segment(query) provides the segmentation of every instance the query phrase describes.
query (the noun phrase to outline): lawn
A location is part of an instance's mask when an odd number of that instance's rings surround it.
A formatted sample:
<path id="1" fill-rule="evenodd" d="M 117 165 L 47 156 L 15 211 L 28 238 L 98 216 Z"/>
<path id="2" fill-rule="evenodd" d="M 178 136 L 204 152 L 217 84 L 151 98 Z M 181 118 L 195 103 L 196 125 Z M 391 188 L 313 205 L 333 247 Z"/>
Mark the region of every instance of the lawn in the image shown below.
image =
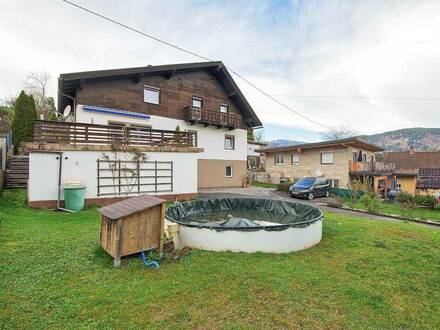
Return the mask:
<path id="1" fill-rule="evenodd" d="M 417 207 L 411 210 L 406 209 L 402 207 L 399 203 L 383 203 L 383 201 L 377 211 L 378 212 L 393 214 L 410 217 L 416 217 L 422 219 L 427 219 L 435 221 L 440 223 L 440 209 L 433 209 L 427 208 Z M 365 210 L 368 210 L 359 200 L 355 205 L 351 201 L 345 200 L 344 204 L 347 206 Z"/>
<path id="2" fill-rule="evenodd" d="M 112 269 L 112 260 L 98 245 L 99 223 L 95 207 L 75 214 L 29 209 L 25 206 L 25 191 L 5 191 L 0 203 L 0 328 L 191 328 L 335 328 L 380 329 L 417 328 L 440 329 L 440 232 L 405 222 L 395 223 L 373 221 L 328 213 L 325 214 L 323 240 L 318 246 L 300 252 L 283 255 L 203 252 L 195 250 L 179 261 L 163 263 L 159 271 L 145 268 L 138 257 L 125 259 L 122 269 Z"/>
<path id="3" fill-rule="evenodd" d="M 278 189 L 278 185 L 277 184 L 269 183 L 260 182 L 256 181 L 253 181 L 251 184 L 252 186 L 266 188 L 271 188 Z"/>

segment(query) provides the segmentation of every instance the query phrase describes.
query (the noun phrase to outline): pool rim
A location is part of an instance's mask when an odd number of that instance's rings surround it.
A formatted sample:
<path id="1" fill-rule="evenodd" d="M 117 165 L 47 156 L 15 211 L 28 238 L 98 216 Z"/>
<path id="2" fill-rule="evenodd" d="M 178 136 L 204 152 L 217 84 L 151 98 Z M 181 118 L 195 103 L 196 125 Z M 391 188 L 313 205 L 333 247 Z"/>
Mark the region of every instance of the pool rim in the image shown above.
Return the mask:
<path id="1" fill-rule="evenodd" d="M 306 227 L 316 222 L 324 220 L 324 215 L 321 209 L 315 206 L 310 205 L 310 204 L 293 201 L 287 201 L 280 199 L 267 198 L 251 197 L 216 197 L 214 198 L 204 198 L 207 199 L 243 199 L 266 200 L 270 200 L 278 202 L 283 202 L 289 204 L 299 204 L 304 205 L 308 207 L 313 208 L 319 211 L 319 215 L 312 219 L 305 221 L 288 224 L 266 225 L 262 225 L 255 227 L 235 227 L 209 226 L 197 225 L 173 219 L 168 216 L 166 211 L 165 214 L 165 219 L 171 222 L 184 226 L 194 228 L 215 230 L 218 231 L 258 231 L 262 230 L 269 231 L 278 231 L 285 230 L 289 228 L 301 228 Z M 192 200 L 188 201 L 177 202 L 182 204 L 195 202 L 196 200 Z M 170 206 L 171 208 L 174 204 Z M 202 200 L 204 199 L 197 199 Z"/>

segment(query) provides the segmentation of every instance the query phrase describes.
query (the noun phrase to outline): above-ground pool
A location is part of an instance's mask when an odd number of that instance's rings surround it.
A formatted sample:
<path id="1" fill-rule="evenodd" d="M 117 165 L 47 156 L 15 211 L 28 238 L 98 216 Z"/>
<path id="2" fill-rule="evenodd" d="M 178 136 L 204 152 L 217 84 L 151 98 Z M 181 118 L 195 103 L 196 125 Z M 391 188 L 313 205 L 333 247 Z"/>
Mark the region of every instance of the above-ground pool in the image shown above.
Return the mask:
<path id="1" fill-rule="evenodd" d="M 311 247 L 319 243 L 322 237 L 322 226 L 323 214 L 319 209 L 310 205 L 296 202 L 288 202 L 281 200 L 276 200 L 252 198 L 211 198 L 172 204 L 166 212 L 166 220 L 180 224 L 179 232 L 173 240 L 177 249 L 188 247 L 214 251 L 259 252 L 283 253 L 301 250 Z"/>

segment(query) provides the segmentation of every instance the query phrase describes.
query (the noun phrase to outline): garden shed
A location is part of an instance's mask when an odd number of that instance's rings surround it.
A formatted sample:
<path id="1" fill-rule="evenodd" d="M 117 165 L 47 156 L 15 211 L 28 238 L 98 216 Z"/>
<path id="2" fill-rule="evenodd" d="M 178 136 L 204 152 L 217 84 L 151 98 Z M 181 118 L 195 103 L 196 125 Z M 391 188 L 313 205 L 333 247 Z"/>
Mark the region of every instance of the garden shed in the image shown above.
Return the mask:
<path id="1" fill-rule="evenodd" d="M 118 268 L 121 264 L 121 257 L 157 248 L 162 255 L 163 247 L 164 221 L 165 209 L 165 200 L 154 196 L 145 195 L 141 195 L 136 197 L 126 199 L 99 209 L 101 217 L 101 224 L 100 241 L 101 245 L 114 259 L 114 267 Z"/>

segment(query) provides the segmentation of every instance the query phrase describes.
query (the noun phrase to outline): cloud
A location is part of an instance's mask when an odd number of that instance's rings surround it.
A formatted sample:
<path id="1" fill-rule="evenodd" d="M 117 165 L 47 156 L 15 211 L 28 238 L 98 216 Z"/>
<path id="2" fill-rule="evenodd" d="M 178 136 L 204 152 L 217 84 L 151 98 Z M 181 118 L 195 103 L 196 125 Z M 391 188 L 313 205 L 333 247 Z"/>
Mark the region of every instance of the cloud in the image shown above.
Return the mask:
<path id="1" fill-rule="evenodd" d="M 276 1 L 142 1 L 95 1 L 77 0 L 79 4 L 215 60 L 221 60 L 267 91 L 274 94 L 360 96 L 437 97 L 440 85 L 440 46 L 435 35 L 440 29 L 440 2 L 436 1 Z M 100 69 L 198 61 L 198 59 L 113 25 L 65 4 L 61 1 L 35 0 L 30 11 L 27 2 L 3 1 L 0 5 L 0 38 L 4 46 L 0 56 L 0 97 L 15 94 L 21 88 L 28 72 L 46 70 L 52 75 L 51 92 L 56 95 L 56 78 L 60 73 Z M 436 126 L 440 122 L 439 101 L 412 101 L 369 99 L 354 100 L 276 96 L 296 110 L 328 126 L 336 126 L 343 123 L 362 133 L 368 133 L 413 126 Z M 305 130 L 319 130 L 323 129 L 285 110 L 238 79 L 238 83 L 264 123 Z"/>

